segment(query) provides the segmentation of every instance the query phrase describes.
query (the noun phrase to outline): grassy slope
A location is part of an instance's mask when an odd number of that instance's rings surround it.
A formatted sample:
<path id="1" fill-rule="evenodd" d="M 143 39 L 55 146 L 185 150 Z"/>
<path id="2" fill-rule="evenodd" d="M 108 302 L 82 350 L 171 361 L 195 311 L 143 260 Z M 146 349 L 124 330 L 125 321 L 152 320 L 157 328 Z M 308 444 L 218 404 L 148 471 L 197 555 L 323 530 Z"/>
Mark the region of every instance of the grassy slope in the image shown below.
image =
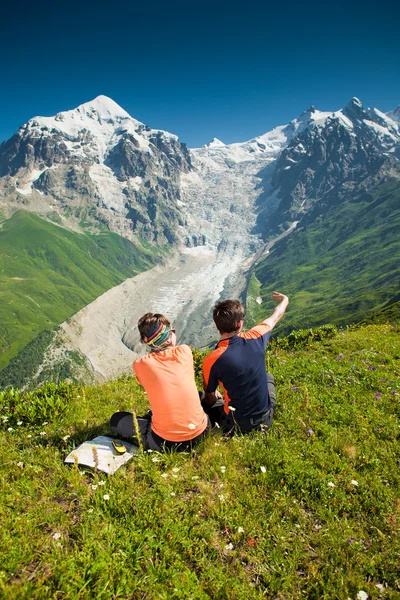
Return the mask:
<path id="1" fill-rule="evenodd" d="M 4 398 L 0 413 L 9 417 L 0 430 L 0 518 L 2 529 L 2 565 L 0 569 L 0 594 L 6 599 L 180 599 L 240 599 L 355 598 L 362 589 L 372 598 L 400 598 L 399 563 L 400 474 L 398 469 L 399 451 L 400 347 L 399 330 L 387 325 L 373 326 L 339 333 L 337 337 L 296 350 L 275 349 L 266 357 L 277 383 L 278 401 L 273 427 L 268 433 L 225 439 L 215 430 L 195 454 L 142 454 L 111 477 L 64 466 L 62 460 L 76 444 L 108 430 L 107 421 L 112 411 L 135 408 L 140 412 L 146 410 L 146 397 L 131 378 L 96 387 L 57 388 L 38 400 Z M 375 584 L 384 586 L 382 594 Z"/>
<path id="2" fill-rule="evenodd" d="M 250 300 L 250 309 L 256 320 L 271 312 L 270 292 L 276 288 L 292 297 L 288 315 L 280 331 L 285 332 L 296 327 L 308 327 L 326 323 L 343 324 L 362 320 L 373 310 L 396 298 L 399 291 L 400 277 L 400 182 L 391 182 L 377 189 L 369 196 L 335 207 L 328 213 L 302 229 L 294 232 L 275 246 L 269 255 L 257 265 L 250 292 L 250 297 L 254 296 L 254 290 L 259 286 L 257 293 L 265 299 L 261 306 L 257 306 Z"/>
<path id="3" fill-rule="evenodd" d="M 0 232 L 0 369 L 4 367 L 14 355 L 42 330 L 51 328 L 67 318 L 110 288 L 154 264 L 155 249 L 139 247 L 113 233 L 94 235 L 79 235 L 56 226 L 31 213 L 21 211 L 3 223 Z"/>

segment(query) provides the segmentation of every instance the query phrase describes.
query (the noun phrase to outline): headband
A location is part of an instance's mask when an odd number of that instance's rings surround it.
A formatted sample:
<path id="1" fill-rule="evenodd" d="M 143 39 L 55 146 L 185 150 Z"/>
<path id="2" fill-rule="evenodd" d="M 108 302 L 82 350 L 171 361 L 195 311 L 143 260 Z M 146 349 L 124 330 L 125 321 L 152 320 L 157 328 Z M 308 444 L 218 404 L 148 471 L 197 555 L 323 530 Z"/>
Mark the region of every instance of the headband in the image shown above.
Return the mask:
<path id="1" fill-rule="evenodd" d="M 149 330 L 145 342 L 150 348 L 159 351 L 164 349 L 170 345 L 170 340 L 171 332 L 170 328 L 166 325 L 157 321 Z"/>

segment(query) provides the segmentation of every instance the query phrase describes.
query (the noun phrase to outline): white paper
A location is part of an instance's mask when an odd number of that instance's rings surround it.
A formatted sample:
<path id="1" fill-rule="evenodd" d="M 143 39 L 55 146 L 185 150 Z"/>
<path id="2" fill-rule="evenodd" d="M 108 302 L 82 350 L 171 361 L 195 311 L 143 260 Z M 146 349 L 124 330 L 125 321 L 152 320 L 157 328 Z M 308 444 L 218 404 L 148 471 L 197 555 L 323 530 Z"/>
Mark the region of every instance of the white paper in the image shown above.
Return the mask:
<path id="1" fill-rule="evenodd" d="M 123 443 L 127 450 L 124 454 L 120 455 L 116 453 L 112 445 L 113 438 L 102 436 L 98 436 L 92 440 L 86 441 L 68 455 L 65 460 L 65 463 L 73 463 L 78 462 L 78 464 L 93 468 L 97 468 L 100 471 L 110 474 L 114 474 L 119 468 L 130 460 L 134 455 L 139 453 L 139 448 L 136 446 L 123 441 Z"/>

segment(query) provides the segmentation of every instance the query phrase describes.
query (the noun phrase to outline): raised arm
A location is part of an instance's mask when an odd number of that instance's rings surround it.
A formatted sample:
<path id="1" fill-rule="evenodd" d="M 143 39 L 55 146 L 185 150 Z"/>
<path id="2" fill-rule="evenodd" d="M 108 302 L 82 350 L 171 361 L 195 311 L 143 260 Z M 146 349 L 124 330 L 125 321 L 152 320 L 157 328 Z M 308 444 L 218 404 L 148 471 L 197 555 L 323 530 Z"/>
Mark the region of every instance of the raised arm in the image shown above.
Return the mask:
<path id="1" fill-rule="evenodd" d="M 272 300 L 279 303 L 273 312 L 268 318 L 263 321 L 263 324 L 266 324 L 270 327 L 271 331 L 276 324 L 277 324 L 284 314 L 288 305 L 289 301 L 288 297 L 286 295 L 273 291 L 272 294 Z"/>

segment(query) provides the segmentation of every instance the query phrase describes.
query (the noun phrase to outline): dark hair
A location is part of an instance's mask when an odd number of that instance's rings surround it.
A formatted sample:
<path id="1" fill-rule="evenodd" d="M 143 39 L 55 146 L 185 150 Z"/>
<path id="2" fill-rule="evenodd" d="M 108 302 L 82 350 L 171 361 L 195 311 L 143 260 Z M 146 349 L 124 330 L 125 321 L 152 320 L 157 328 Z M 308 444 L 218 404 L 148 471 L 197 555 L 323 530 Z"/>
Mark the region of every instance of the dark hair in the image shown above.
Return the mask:
<path id="1" fill-rule="evenodd" d="M 152 330 L 157 322 L 164 324 L 170 327 L 171 323 L 164 315 L 157 313 L 153 313 L 149 312 L 144 315 L 139 319 L 138 323 L 138 327 L 140 335 L 141 341 L 144 342 L 147 337 L 148 332 Z"/>
<path id="2" fill-rule="evenodd" d="M 239 322 L 243 320 L 244 316 L 244 308 L 241 302 L 237 300 L 226 300 L 215 304 L 213 312 L 213 319 L 217 328 L 220 333 L 231 333 L 238 330 Z"/>

